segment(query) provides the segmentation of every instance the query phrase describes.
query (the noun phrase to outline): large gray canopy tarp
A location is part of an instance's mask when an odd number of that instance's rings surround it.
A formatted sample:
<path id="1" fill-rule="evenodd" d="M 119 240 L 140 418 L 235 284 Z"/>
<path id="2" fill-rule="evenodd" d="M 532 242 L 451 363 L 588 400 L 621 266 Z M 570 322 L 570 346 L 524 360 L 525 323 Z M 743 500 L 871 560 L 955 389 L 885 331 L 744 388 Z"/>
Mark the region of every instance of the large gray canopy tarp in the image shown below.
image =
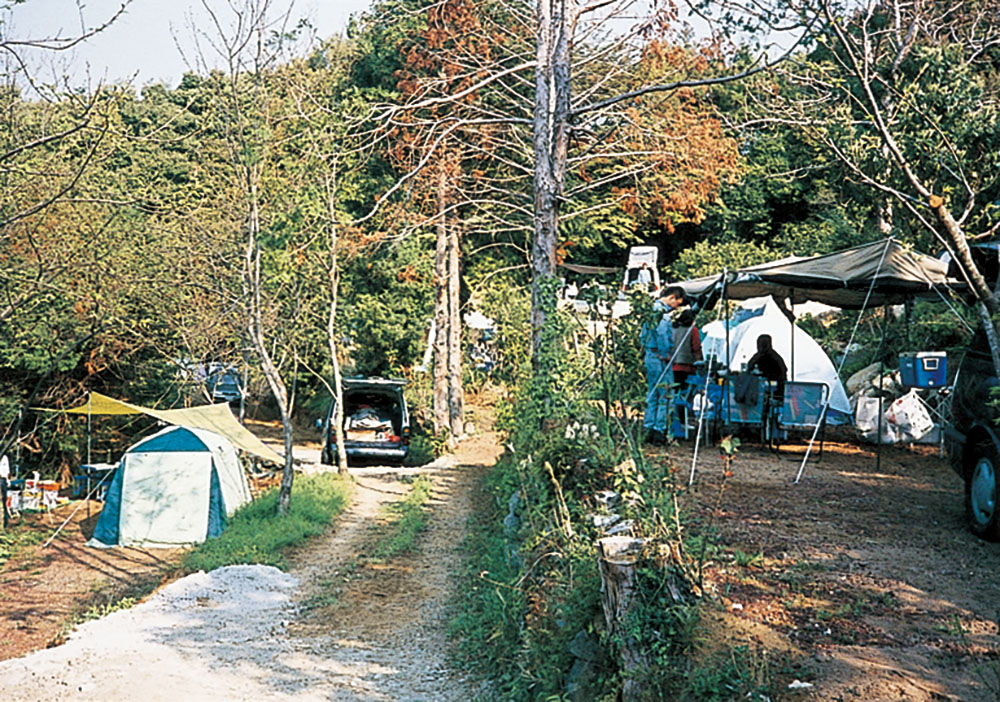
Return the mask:
<path id="1" fill-rule="evenodd" d="M 778 299 L 788 298 L 794 304 L 812 301 L 847 309 L 899 304 L 914 297 L 937 297 L 949 289 L 964 290 L 965 283 L 948 277 L 946 263 L 912 250 L 891 238 L 829 254 L 808 258 L 791 258 L 716 275 L 677 283 L 692 297 L 702 299 L 714 294 L 720 294 L 724 284 L 728 299 L 740 300 L 771 295 Z"/>

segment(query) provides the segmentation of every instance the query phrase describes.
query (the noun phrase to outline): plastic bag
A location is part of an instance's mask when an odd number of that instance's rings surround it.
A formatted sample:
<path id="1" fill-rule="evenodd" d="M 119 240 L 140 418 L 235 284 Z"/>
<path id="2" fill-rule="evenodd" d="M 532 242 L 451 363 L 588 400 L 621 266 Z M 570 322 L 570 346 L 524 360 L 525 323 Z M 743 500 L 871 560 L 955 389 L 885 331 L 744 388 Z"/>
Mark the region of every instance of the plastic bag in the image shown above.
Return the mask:
<path id="1" fill-rule="evenodd" d="M 934 424 L 926 408 L 915 390 L 911 391 L 895 400 L 885 412 L 886 419 L 895 426 L 897 433 L 902 441 L 915 442 L 933 430 Z"/>
<path id="2" fill-rule="evenodd" d="M 863 439 L 873 443 L 892 444 L 899 440 L 897 426 L 886 418 L 886 412 L 883 413 L 881 442 L 878 441 L 879 417 L 879 409 L 880 403 L 878 398 L 865 397 L 861 396 L 857 400 L 857 405 L 855 415 L 855 426 Z"/>

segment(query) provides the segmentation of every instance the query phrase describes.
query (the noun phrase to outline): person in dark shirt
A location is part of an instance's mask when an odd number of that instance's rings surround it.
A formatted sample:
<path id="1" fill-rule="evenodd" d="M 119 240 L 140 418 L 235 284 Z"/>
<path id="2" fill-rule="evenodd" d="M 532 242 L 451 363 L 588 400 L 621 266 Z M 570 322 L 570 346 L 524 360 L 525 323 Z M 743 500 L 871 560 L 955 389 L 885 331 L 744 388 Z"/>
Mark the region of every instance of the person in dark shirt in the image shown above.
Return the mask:
<path id="1" fill-rule="evenodd" d="M 747 367 L 748 372 L 758 371 L 763 378 L 777 383 L 777 397 L 783 397 L 788 372 L 787 367 L 782 357 L 772 348 L 772 337 L 767 334 L 761 334 L 757 339 L 757 353 L 752 356 L 748 362 Z"/>

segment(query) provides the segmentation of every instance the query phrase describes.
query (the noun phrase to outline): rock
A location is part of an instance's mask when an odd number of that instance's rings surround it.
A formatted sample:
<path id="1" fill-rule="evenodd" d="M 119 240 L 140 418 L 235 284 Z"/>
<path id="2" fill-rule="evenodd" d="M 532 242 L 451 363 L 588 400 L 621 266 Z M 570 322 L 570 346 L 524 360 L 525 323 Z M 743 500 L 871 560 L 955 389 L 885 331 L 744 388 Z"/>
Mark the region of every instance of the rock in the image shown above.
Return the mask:
<path id="1" fill-rule="evenodd" d="M 511 538 L 518 531 L 520 524 L 520 519 L 514 514 L 509 512 L 503 520 L 504 534 L 507 538 Z"/>
<path id="2" fill-rule="evenodd" d="M 604 490 L 595 494 L 594 497 L 597 502 L 604 505 L 609 509 L 614 508 L 621 500 L 620 494 L 611 490 Z"/>
<path id="3" fill-rule="evenodd" d="M 624 520 L 615 524 L 604 532 L 607 536 L 611 536 L 628 533 L 630 534 L 633 526 L 633 520 Z"/>
<path id="4" fill-rule="evenodd" d="M 880 364 L 876 362 L 858 371 L 849 378 L 845 383 L 845 389 L 849 395 L 854 395 L 858 393 L 863 389 L 868 388 L 873 380 L 877 380 Z"/>
<path id="5" fill-rule="evenodd" d="M 572 702 L 590 702 L 594 699 L 596 694 L 595 685 L 597 674 L 595 663 L 581 659 L 577 657 L 567 675 L 565 689 L 567 698 Z"/>
<path id="6" fill-rule="evenodd" d="M 598 642 L 586 630 L 580 630 L 571 641 L 568 647 L 569 651 L 577 658 L 593 662 L 597 661 L 601 658 L 602 650 Z"/>
<path id="7" fill-rule="evenodd" d="M 565 689 L 568 697 L 574 702 L 588 702 L 594 699 L 596 692 L 594 688 L 597 677 L 597 662 L 601 659 L 603 652 L 598 642 L 584 630 L 580 630 L 575 636 L 570 643 L 568 648 L 575 658 L 573 665 L 567 676 Z"/>
<path id="8" fill-rule="evenodd" d="M 592 515 L 593 524 L 596 528 L 603 529 L 609 527 L 617 522 L 622 518 L 617 514 L 610 514 L 608 515 Z"/>
<path id="9" fill-rule="evenodd" d="M 514 513 L 521 504 L 521 499 L 519 495 L 519 491 L 515 490 L 511 494 L 508 500 L 508 506 L 510 513 Z"/>

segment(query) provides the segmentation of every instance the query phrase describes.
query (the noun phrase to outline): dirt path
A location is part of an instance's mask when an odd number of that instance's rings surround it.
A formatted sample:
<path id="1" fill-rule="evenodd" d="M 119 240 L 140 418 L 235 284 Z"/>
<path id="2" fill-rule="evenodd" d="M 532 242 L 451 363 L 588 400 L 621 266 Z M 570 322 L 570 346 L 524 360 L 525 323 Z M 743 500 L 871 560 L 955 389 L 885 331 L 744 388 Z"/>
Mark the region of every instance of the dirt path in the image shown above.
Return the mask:
<path id="1" fill-rule="evenodd" d="M 766 648 L 772 672 L 786 685 L 797 677 L 813 686 L 777 699 L 811 699 L 844 702 L 880 702 L 884 700 L 987 702 L 1000 701 L 1000 545 L 977 540 L 964 526 L 962 483 L 933 447 L 883 448 L 879 463 L 870 447 L 835 442 L 828 445 L 820 461 L 810 462 L 799 485 L 792 484 L 802 459 L 801 445 L 777 457 L 749 442 L 740 450 L 727 483 L 715 523 L 730 559 L 717 559 L 708 572 L 724 603 L 715 614 L 715 622 L 734 642 L 754 647 L 758 660 Z M 688 497 L 688 507 L 703 519 L 716 507 L 723 468 L 716 449 L 710 447 L 699 462 L 698 489 Z M 671 452 L 686 481 L 691 463 L 690 445 L 682 445 Z"/>
<path id="2" fill-rule="evenodd" d="M 481 434 L 462 444 L 456 455 L 429 470 L 357 470 L 358 483 L 355 506 L 341 528 L 321 546 L 309 548 L 297 558 L 291 571 L 303 584 L 298 596 L 304 613 L 288 628 L 296 659 L 313 667 L 321 661 L 332 700 L 470 700 L 475 690 L 465 676 L 449 667 L 447 625 L 455 589 L 455 575 L 461 568 L 460 544 L 470 513 L 472 488 L 484 469 L 495 463 L 499 450 L 494 434 Z M 371 526 L 383 506 L 404 496 L 408 488 L 399 477 L 419 472 L 429 476 L 434 484 L 430 505 L 433 515 L 416 552 L 383 564 L 364 562 L 372 544 Z"/>
<path id="3" fill-rule="evenodd" d="M 190 576 L 170 584 L 141 605 L 89 622 L 72 634 L 66 644 L 0 663 L 0 678 L 6 698 L 20 701 L 97 700 L 269 700 L 304 702 L 327 700 L 468 700 L 476 693 L 475 685 L 449 666 L 447 624 L 455 574 L 460 567 L 462 534 L 469 514 L 471 489 L 483 469 L 492 464 L 499 450 L 494 434 L 484 433 L 462 443 L 456 455 L 421 469 L 358 469 L 356 500 L 326 539 L 298 553 L 288 574 L 263 566 L 238 566 Z M 406 475 L 422 472 L 433 481 L 430 520 L 416 550 L 379 565 L 359 559 L 370 549 L 374 537 L 370 527 L 383 505 L 401 498 L 407 491 Z"/>

